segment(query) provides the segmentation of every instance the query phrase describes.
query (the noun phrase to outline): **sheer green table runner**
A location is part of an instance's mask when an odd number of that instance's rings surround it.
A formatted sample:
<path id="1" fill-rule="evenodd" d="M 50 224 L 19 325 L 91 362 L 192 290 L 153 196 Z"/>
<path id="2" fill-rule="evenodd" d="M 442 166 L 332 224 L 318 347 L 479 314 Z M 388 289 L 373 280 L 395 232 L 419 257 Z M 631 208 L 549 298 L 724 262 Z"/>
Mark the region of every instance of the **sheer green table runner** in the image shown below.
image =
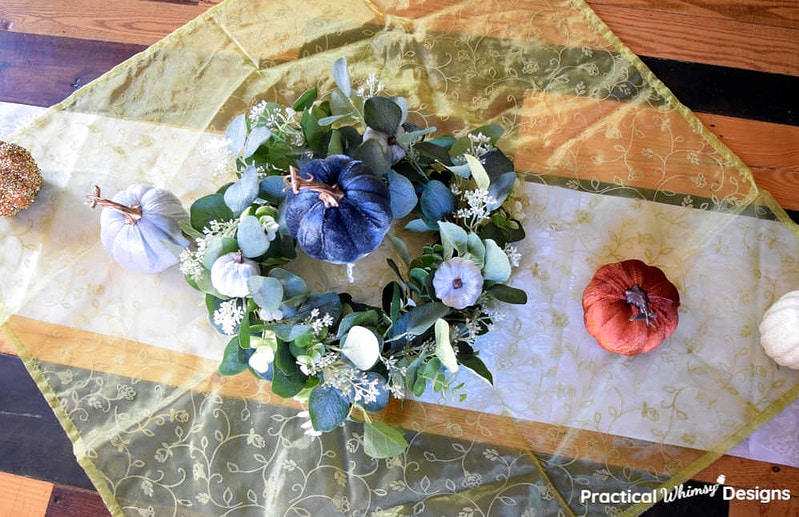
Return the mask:
<path id="1" fill-rule="evenodd" d="M 34 207 L 0 223 L 0 314 L 5 338 L 13 342 L 73 440 L 77 455 L 113 513 L 128 515 L 308 515 L 312 513 L 514 515 L 595 514 L 608 509 L 581 501 L 581 492 L 645 492 L 682 483 L 761 425 L 799 395 L 799 373 L 777 367 L 760 349 L 757 324 L 766 306 L 799 284 L 799 233 L 766 193 L 758 191 L 747 168 L 699 124 L 581 2 L 400 2 L 313 2 L 301 4 L 229 0 L 79 91 L 16 134 L 14 140 L 32 151 L 47 182 Z M 175 269 L 156 276 L 125 272 L 109 259 L 99 244 L 97 216 L 81 203 L 94 183 L 110 193 L 140 181 L 171 189 L 187 204 L 232 179 L 224 170 L 224 128 L 233 117 L 261 99 L 289 102 L 311 85 L 329 90 L 331 62 L 346 56 L 356 84 L 376 72 L 389 93 L 408 97 L 412 118 L 449 132 L 495 122 L 509 129 L 501 142 L 523 178 L 515 201 L 529 234 L 520 247 L 521 266 L 511 283 L 528 291 L 529 304 L 512 310 L 480 344 L 482 356 L 496 376 L 493 388 L 463 371 L 469 397 L 462 403 L 432 398 L 391 407 L 385 418 L 404 424 L 412 447 L 395 460 L 371 460 L 363 454 L 361 430 L 355 423 L 317 439 L 303 435 L 300 405 L 271 396 L 267 385 L 248 378 L 221 379 L 214 371 L 226 341 L 209 326 L 202 301 Z M 637 257 L 662 268 L 681 291 L 679 330 L 657 351 L 633 358 L 608 355 L 584 332 L 580 302 L 582 291 L 599 265 Z M 346 289 L 364 300 L 393 273 L 384 266 L 387 246 L 356 266 L 356 284 L 347 286 L 342 267 L 321 267 L 315 285 Z M 612 507 L 635 515 L 647 502 Z"/>

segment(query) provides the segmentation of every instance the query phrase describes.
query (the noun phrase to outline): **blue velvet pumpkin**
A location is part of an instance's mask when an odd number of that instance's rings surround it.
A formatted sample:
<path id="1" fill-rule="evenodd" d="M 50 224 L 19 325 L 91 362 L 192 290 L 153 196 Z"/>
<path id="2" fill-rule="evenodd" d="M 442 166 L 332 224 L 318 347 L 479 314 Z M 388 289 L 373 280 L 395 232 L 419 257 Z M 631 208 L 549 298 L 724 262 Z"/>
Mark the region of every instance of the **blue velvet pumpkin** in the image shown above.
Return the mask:
<path id="1" fill-rule="evenodd" d="M 293 169 L 287 190 L 285 217 L 287 227 L 305 253 L 314 258 L 334 263 L 352 263 L 368 254 L 378 247 L 392 223 L 392 217 L 388 187 L 365 164 L 343 155 L 333 155 L 323 159 L 311 160 L 298 171 Z"/>

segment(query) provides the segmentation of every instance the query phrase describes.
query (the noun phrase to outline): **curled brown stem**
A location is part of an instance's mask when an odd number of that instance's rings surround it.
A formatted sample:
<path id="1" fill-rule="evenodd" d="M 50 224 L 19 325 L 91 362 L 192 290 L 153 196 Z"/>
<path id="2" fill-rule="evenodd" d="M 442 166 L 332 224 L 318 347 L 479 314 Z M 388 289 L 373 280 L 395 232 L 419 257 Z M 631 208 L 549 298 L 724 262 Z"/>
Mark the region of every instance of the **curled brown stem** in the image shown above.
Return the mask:
<path id="1" fill-rule="evenodd" d="M 92 209 L 98 206 L 106 208 L 110 208 L 122 213 L 125 218 L 127 224 L 136 224 L 142 217 L 142 210 L 141 206 L 132 206 L 132 207 L 101 197 L 100 187 L 95 185 L 93 193 L 85 196 L 86 202 Z"/>
<path id="2" fill-rule="evenodd" d="M 284 181 L 287 185 L 286 190 L 291 189 L 294 194 L 298 194 L 302 190 L 310 190 L 318 193 L 320 199 L 324 204 L 326 208 L 330 208 L 339 206 L 339 201 L 345 197 L 345 193 L 336 185 L 329 185 L 325 183 L 315 181 L 311 174 L 308 179 L 300 177 L 298 169 L 293 166 L 289 166 L 290 174 L 284 177 Z"/>

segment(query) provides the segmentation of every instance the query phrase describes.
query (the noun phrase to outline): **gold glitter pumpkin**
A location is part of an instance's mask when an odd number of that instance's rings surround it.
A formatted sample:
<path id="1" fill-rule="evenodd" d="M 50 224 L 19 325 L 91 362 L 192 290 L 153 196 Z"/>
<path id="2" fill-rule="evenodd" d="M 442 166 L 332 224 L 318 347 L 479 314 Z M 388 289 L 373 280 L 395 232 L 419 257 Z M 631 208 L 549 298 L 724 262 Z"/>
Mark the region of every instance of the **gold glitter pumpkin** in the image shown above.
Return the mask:
<path id="1" fill-rule="evenodd" d="M 40 170 L 30 153 L 19 145 L 0 141 L 0 216 L 10 216 L 30 206 L 42 185 L 42 178 Z"/>

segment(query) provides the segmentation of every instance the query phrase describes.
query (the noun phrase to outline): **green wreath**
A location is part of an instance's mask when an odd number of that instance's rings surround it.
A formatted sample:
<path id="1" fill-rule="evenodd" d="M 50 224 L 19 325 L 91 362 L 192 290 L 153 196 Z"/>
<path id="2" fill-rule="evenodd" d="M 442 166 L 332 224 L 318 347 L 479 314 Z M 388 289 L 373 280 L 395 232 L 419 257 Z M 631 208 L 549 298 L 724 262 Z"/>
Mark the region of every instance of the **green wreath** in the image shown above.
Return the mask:
<path id="1" fill-rule="evenodd" d="M 318 100 L 316 88 L 304 92 L 291 107 L 263 101 L 235 118 L 226 130 L 228 149 L 234 154 L 238 180 L 193 202 L 184 230 L 195 242 L 181 253 L 181 270 L 189 284 L 204 294 L 210 320 L 220 333 L 231 336 L 218 370 L 223 376 L 249 372 L 270 382 L 273 393 L 306 401 L 310 420 L 304 427 L 310 435 L 333 430 L 349 418 L 364 420 L 364 451 L 374 457 L 389 457 L 401 453 L 407 445 L 402 430 L 369 417 L 386 406 L 391 397 L 420 396 L 429 387 L 438 392 L 459 390 L 450 380 L 461 365 L 491 383 L 493 377 L 475 350 L 475 338 L 489 331 L 493 323 L 491 306 L 497 302 L 526 304 L 526 292 L 506 285 L 520 256 L 512 244 L 524 238 L 523 226 L 504 205 L 517 180 L 512 163 L 496 146 L 503 129 L 495 125 L 482 126 L 462 136 L 434 136 L 435 128 L 421 128 L 407 121 L 408 105 L 404 98 L 378 95 L 383 89 L 372 74 L 358 91 L 354 89 L 343 57 L 332 66 L 335 86 L 326 100 Z M 383 288 L 380 306 L 361 304 L 347 293 L 309 292 L 305 280 L 282 267 L 297 257 L 297 246 L 314 259 L 349 265 L 376 249 L 396 220 L 408 230 L 430 236 L 418 256 L 411 258 L 405 242 L 389 235 L 402 261 L 387 260 L 396 277 Z"/>

